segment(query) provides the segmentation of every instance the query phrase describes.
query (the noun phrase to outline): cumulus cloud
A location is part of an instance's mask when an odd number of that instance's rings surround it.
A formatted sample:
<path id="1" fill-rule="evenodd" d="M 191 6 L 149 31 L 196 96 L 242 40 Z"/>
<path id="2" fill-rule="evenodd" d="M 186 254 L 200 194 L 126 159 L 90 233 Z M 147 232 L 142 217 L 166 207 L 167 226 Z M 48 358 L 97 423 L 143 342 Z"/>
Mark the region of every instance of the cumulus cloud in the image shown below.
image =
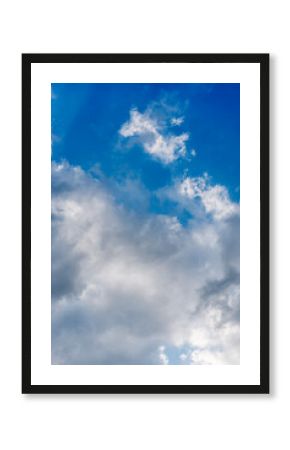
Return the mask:
<path id="1" fill-rule="evenodd" d="M 207 181 L 188 179 L 175 186 L 177 201 L 192 203 L 199 197 L 203 205 L 205 215 L 193 217 L 186 227 L 180 223 L 177 216 L 145 213 L 141 214 L 117 201 L 117 188 L 109 190 L 105 183 L 87 174 L 80 168 L 64 163 L 60 164 L 52 163 L 52 364 L 239 364 L 239 212 L 237 207 L 232 205 L 225 191 L 209 185 Z M 149 134 L 155 143 L 159 130 L 154 121 L 133 110 L 130 121 L 123 128 L 122 134 L 144 136 Z M 175 154 L 176 149 L 167 152 L 164 142 L 161 159 Z M 148 137 L 148 148 L 153 152 L 154 146 Z"/>
<path id="2" fill-rule="evenodd" d="M 218 220 L 225 219 L 238 213 L 239 211 L 239 206 L 235 203 L 231 201 L 226 187 L 221 185 L 210 185 L 208 174 L 203 175 L 205 176 L 192 178 L 187 177 L 179 184 L 178 189 L 181 195 L 190 199 L 200 199 L 204 207 L 206 212 L 211 214 Z"/>
<path id="3" fill-rule="evenodd" d="M 148 108 L 144 113 L 140 113 L 137 109 L 132 109 L 130 112 L 130 120 L 123 124 L 119 131 L 120 135 L 126 138 L 131 138 L 135 137 L 137 143 L 141 145 L 145 152 L 165 164 L 171 163 L 177 159 L 186 155 L 186 142 L 189 138 L 189 133 L 184 133 L 177 135 L 170 133 L 166 124 L 151 108 Z M 171 125 L 181 125 L 183 118 L 171 118 Z"/>

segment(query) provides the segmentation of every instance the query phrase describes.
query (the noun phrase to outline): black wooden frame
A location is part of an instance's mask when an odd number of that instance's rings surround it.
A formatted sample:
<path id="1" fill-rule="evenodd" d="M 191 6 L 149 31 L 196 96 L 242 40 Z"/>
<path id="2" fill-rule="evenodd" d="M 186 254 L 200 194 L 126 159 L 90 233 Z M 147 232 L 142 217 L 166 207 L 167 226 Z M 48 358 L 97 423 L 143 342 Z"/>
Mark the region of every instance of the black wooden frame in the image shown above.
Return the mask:
<path id="1" fill-rule="evenodd" d="M 269 393 L 269 54 L 264 54 L 22 54 L 22 61 L 22 228 L 22 393 L 70 393 L 123 394 L 129 393 L 148 394 L 186 394 L 239 393 L 243 394 L 256 393 Z M 260 219 L 260 241 L 261 247 L 260 258 L 260 385 L 254 385 L 87 385 L 31 385 L 31 378 L 31 67 L 32 63 L 162 63 L 260 63 Z"/>

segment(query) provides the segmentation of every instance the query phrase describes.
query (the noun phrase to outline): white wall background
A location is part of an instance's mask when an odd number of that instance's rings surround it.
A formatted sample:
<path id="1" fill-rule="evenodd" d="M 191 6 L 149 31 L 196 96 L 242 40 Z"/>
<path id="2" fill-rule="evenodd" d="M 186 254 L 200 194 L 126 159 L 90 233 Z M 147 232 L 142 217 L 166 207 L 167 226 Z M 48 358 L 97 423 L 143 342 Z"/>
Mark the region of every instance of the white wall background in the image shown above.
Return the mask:
<path id="1" fill-rule="evenodd" d="M 20 1 L 11 0 L 0 3 L 1 85 L 1 142 L 0 190 L 1 198 L 1 225 L 0 242 L 1 264 L 1 292 L 0 341 L 1 348 L 0 395 L 1 422 L 0 444 L 3 449 L 88 449 L 98 447 L 102 449 L 124 448 L 128 449 L 169 448 L 229 449 L 289 447 L 288 424 L 289 420 L 290 380 L 289 346 L 290 338 L 289 315 L 290 311 L 289 272 L 289 234 L 290 224 L 289 201 L 289 94 L 290 67 L 289 52 L 289 17 L 286 0 L 257 2 L 246 0 L 242 2 L 219 0 L 140 1 L 133 0 L 79 1 Z M 20 349 L 21 313 L 20 255 L 21 99 L 21 52 L 271 52 L 271 202 L 271 235 L 272 294 L 271 317 L 272 326 L 271 349 L 271 396 L 130 396 L 22 396 L 20 383 L 21 369 Z"/>

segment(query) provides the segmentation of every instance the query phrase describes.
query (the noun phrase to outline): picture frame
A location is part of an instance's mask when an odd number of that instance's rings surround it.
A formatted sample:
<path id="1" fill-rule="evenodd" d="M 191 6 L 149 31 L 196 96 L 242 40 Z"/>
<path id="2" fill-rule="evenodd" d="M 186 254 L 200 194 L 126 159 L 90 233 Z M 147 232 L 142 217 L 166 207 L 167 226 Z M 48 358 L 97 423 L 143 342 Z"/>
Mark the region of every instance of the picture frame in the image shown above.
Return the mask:
<path id="1" fill-rule="evenodd" d="M 76 394 L 269 394 L 269 54 L 183 54 L 22 54 L 22 393 Z M 123 370 L 120 363 L 95 364 L 91 362 L 51 364 L 51 355 L 48 350 L 51 343 L 51 321 L 50 220 L 51 198 L 50 175 L 51 87 L 55 83 L 128 83 L 181 83 L 185 84 L 228 83 L 239 83 L 241 122 L 241 294 L 239 305 L 241 309 L 241 355 L 239 364 L 192 363 L 187 366 L 146 364 L 126 365 Z M 253 352 L 248 358 L 247 349 Z M 149 151 L 153 152 L 152 148 L 146 144 Z M 252 263 L 256 265 L 246 271 Z"/>

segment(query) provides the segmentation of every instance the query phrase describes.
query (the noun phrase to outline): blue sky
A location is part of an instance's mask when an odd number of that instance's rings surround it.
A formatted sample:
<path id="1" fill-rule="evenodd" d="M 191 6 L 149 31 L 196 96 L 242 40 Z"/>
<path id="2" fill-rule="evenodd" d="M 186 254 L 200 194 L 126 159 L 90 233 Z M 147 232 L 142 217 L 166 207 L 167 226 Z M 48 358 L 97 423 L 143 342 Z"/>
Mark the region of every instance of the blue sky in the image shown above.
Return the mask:
<path id="1" fill-rule="evenodd" d="M 52 364 L 239 364 L 239 253 L 240 117 L 240 84 L 52 84 Z"/>
<path id="2" fill-rule="evenodd" d="M 153 189 L 169 183 L 172 176 L 187 171 L 190 176 L 196 176 L 206 171 L 210 174 L 214 182 L 226 185 L 233 200 L 239 200 L 240 160 L 239 148 L 240 142 L 240 109 L 239 104 L 240 88 L 239 84 L 52 84 L 54 99 L 52 103 L 52 133 L 55 138 L 53 144 L 53 160 L 58 161 L 64 159 L 87 170 L 98 163 L 102 171 L 106 176 L 120 177 L 129 171 L 141 178 L 146 187 Z M 176 113 L 185 118 L 178 131 L 189 131 L 188 147 L 196 150 L 197 156 L 177 161 L 169 166 L 164 166 L 144 153 L 137 143 L 134 151 L 125 151 L 120 140 L 119 130 L 121 125 L 128 120 L 130 110 L 135 107 L 142 113 L 151 102 L 165 101 L 172 107 L 176 107 Z"/>

